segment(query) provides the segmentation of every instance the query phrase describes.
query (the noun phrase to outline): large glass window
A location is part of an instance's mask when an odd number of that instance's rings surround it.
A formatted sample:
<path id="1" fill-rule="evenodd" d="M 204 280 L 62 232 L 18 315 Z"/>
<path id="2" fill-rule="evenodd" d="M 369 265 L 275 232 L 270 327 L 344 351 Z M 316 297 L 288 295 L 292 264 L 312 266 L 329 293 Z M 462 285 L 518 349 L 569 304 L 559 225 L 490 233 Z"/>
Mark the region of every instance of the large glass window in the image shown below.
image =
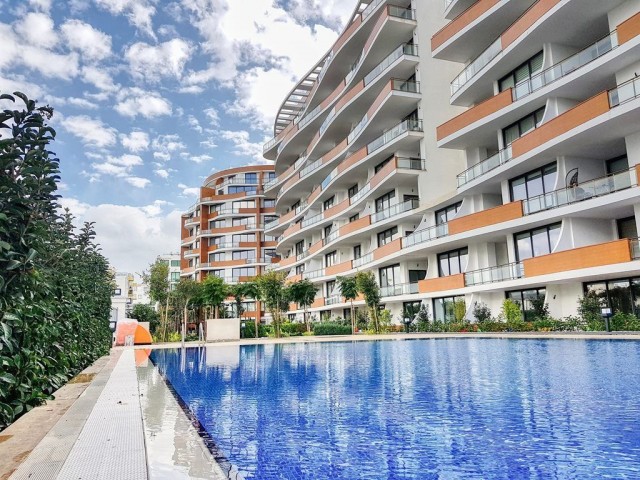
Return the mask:
<path id="1" fill-rule="evenodd" d="M 433 300 L 434 312 L 434 319 L 438 321 L 445 322 L 451 322 L 455 321 L 455 311 L 454 307 L 456 302 L 464 302 L 464 296 L 454 296 L 452 297 L 446 297 L 436 298 Z"/>
<path id="2" fill-rule="evenodd" d="M 511 201 L 523 200 L 547 193 L 553 191 L 557 177 L 557 165 L 553 163 L 527 173 L 523 175 L 510 180 L 510 185 Z"/>
<path id="3" fill-rule="evenodd" d="M 246 200 L 242 201 L 237 201 L 233 202 L 233 208 L 237 209 L 244 208 L 255 208 L 255 200 Z"/>
<path id="4" fill-rule="evenodd" d="M 636 221 L 635 217 L 628 217 L 621 219 L 617 220 L 618 237 L 622 239 L 623 238 L 633 239 L 638 237 Z"/>
<path id="5" fill-rule="evenodd" d="M 627 156 L 619 157 L 606 161 L 606 170 L 608 175 L 619 173 L 629 169 L 628 160 Z"/>
<path id="6" fill-rule="evenodd" d="M 295 244 L 295 254 L 298 255 L 302 254 L 304 251 L 304 240 L 301 240 Z"/>
<path id="7" fill-rule="evenodd" d="M 409 270 L 409 283 L 417 283 L 420 281 L 425 279 L 427 271 L 425 270 Z"/>
<path id="8" fill-rule="evenodd" d="M 244 179 L 245 183 L 252 184 L 256 184 L 258 183 L 257 178 L 257 173 L 245 173 L 244 175 Z"/>
<path id="9" fill-rule="evenodd" d="M 354 259 L 358 259 L 361 258 L 361 245 L 357 245 L 353 247 L 353 257 Z"/>
<path id="10" fill-rule="evenodd" d="M 180 265 L 180 260 L 171 260 L 170 263 L 171 267 L 179 267 Z"/>
<path id="11" fill-rule="evenodd" d="M 255 250 L 243 250 L 239 251 L 234 251 L 232 255 L 232 259 L 234 260 L 247 259 L 255 259 L 256 255 L 256 254 Z"/>
<path id="12" fill-rule="evenodd" d="M 512 88 L 519 83 L 530 78 L 535 74 L 542 70 L 544 56 L 542 51 L 525 62 L 508 74 L 499 80 L 499 86 L 500 92 Z"/>
<path id="13" fill-rule="evenodd" d="M 540 300 L 544 301 L 546 297 L 546 288 L 538 288 L 536 289 L 532 289 L 506 292 L 506 298 L 512 300 L 517 303 L 520 307 L 525 321 L 534 321 L 536 316 L 532 302 L 536 300 Z"/>
<path id="14" fill-rule="evenodd" d="M 452 275 L 456 275 L 465 272 L 468 264 L 468 248 L 463 248 L 442 253 L 438 255 L 438 260 L 439 276 L 442 277 Z"/>
<path id="15" fill-rule="evenodd" d="M 448 206 L 435 212 L 436 222 L 437 225 L 443 224 L 448 222 L 453 219 L 459 210 L 462 204 L 461 201 L 454 204 Z"/>
<path id="16" fill-rule="evenodd" d="M 348 197 L 350 198 L 357 194 L 359 190 L 358 184 L 355 184 L 348 189 Z"/>
<path id="17" fill-rule="evenodd" d="M 560 233 L 561 222 L 551 225 L 523 232 L 518 233 L 514 235 L 516 246 L 516 251 L 517 261 L 521 261 L 530 258 L 550 254 L 557 243 Z"/>
<path id="18" fill-rule="evenodd" d="M 511 125 L 503 129 L 503 138 L 505 147 L 509 145 L 522 136 L 538 127 L 542 121 L 543 117 L 544 117 L 545 107 L 542 107 Z"/>
<path id="19" fill-rule="evenodd" d="M 398 228 L 395 226 L 377 234 L 377 238 L 378 242 L 378 247 L 381 247 L 393 241 L 393 237 L 398 233 Z"/>
<path id="20" fill-rule="evenodd" d="M 256 194 L 257 191 L 255 186 L 243 185 L 245 186 L 229 186 L 228 189 L 228 193 L 231 194 L 246 192 L 249 194 Z"/>
<path id="21" fill-rule="evenodd" d="M 173 281 L 179 281 L 180 279 L 180 272 L 171 272 L 170 276 L 170 280 Z"/>
<path id="22" fill-rule="evenodd" d="M 383 195 L 375 200 L 375 204 L 376 212 L 379 212 L 387 209 L 391 207 L 392 201 L 395 197 L 395 190 L 393 190 Z"/>
<path id="23" fill-rule="evenodd" d="M 338 252 L 334 251 L 325 255 L 325 267 L 330 267 L 336 264 L 337 262 L 337 253 Z"/>
<path id="24" fill-rule="evenodd" d="M 334 281 L 327 281 L 325 285 L 326 297 L 330 297 L 334 295 L 336 292 L 336 282 Z"/>
<path id="25" fill-rule="evenodd" d="M 255 219 L 251 217 L 244 217 L 242 218 L 233 218 L 232 221 L 232 226 L 238 226 L 249 225 L 255 223 Z"/>
<path id="26" fill-rule="evenodd" d="M 335 196 L 333 196 L 328 199 L 324 201 L 323 206 L 323 211 L 326 210 L 327 210 L 334 206 L 335 198 Z"/>
<path id="27" fill-rule="evenodd" d="M 220 262 L 225 261 L 225 253 L 213 253 L 215 254 L 210 254 L 209 258 L 209 262 L 211 263 L 216 262 Z"/>
<path id="28" fill-rule="evenodd" d="M 275 207 L 275 199 L 264 199 L 263 202 L 263 207 L 266 208 L 270 208 Z"/>
<path id="29" fill-rule="evenodd" d="M 243 267 L 241 268 L 234 268 L 232 271 L 234 279 L 238 277 L 251 277 L 256 275 L 256 271 L 255 267 Z"/>
<path id="30" fill-rule="evenodd" d="M 379 279 L 380 287 L 391 287 L 400 284 L 400 264 L 395 264 L 397 265 L 393 265 L 379 269 Z"/>
<path id="31" fill-rule="evenodd" d="M 593 292 L 601 299 L 601 303 L 603 307 L 607 306 L 611 308 L 614 314 L 619 312 L 623 313 L 634 314 L 640 318 L 640 277 L 619 279 L 585 284 L 585 292 Z"/>
<path id="32" fill-rule="evenodd" d="M 233 240 L 234 243 L 243 242 L 255 242 L 256 240 L 256 235 L 254 234 L 237 234 L 232 236 Z"/>

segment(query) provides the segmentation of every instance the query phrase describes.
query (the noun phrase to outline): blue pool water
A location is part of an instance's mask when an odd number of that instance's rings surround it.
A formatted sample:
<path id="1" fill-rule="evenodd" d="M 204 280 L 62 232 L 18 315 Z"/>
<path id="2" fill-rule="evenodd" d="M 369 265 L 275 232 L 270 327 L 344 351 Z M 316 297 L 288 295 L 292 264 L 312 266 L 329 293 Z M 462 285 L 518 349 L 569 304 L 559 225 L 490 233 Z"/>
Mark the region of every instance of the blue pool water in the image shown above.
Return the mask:
<path id="1" fill-rule="evenodd" d="M 264 480 L 385 479 L 601 479 L 640 478 L 640 342 L 561 340 L 439 339 L 423 340 L 206 347 L 181 350 L 154 350 L 151 358 L 227 459 L 245 478 Z"/>

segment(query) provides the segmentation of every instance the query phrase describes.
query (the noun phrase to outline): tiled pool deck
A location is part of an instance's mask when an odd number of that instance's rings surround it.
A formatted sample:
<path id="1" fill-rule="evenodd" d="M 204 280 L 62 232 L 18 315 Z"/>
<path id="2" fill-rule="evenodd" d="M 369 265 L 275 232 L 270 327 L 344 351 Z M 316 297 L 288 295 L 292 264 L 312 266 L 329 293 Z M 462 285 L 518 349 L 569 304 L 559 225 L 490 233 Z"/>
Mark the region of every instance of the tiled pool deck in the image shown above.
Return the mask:
<path id="1" fill-rule="evenodd" d="M 154 366 L 147 360 L 148 349 L 129 349 L 112 349 L 111 354 L 83 372 L 86 378 L 93 378 L 90 383 L 70 383 L 56 393 L 56 400 L 34 409 L 0 434 L 0 479 L 122 480 L 155 479 L 230 479 L 234 474 L 225 473 L 215 460 L 192 422 L 187 416 Z M 375 336 L 303 337 L 275 339 L 245 340 L 206 345 L 213 346 L 249 345 L 254 344 L 347 341 L 396 340 L 427 338 L 512 338 L 640 340 L 640 334 L 539 334 L 523 333 L 519 334 L 401 334 Z M 151 348 L 176 348 L 181 344 L 165 344 Z"/>

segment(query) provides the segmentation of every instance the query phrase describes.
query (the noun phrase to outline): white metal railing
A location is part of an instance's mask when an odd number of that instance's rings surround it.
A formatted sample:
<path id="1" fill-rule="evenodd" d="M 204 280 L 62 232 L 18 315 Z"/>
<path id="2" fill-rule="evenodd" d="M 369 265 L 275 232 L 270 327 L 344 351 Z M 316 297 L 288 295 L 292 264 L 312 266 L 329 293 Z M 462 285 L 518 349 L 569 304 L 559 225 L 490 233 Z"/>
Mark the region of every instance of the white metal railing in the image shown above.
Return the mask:
<path id="1" fill-rule="evenodd" d="M 455 95 L 460 89 L 502 52 L 502 48 L 501 37 L 498 37 L 490 46 L 468 65 L 465 68 L 451 83 L 451 96 Z"/>
<path id="2" fill-rule="evenodd" d="M 370 220 L 372 224 L 376 223 L 401 214 L 417 208 L 419 207 L 419 200 L 413 199 L 402 203 L 396 204 L 388 208 L 372 214 Z"/>
<path id="3" fill-rule="evenodd" d="M 513 89 L 513 101 L 518 100 L 569 74 L 593 61 L 616 48 L 618 45 L 617 33 L 615 30 L 602 39 L 589 46 L 581 51 L 550 67 L 517 84 Z"/>
<path id="4" fill-rule="evenodd" d="M 523 210 L 525 215 L 529 215 L 542 211 L 551 209 L 605 195 L 629 188 L 634 184 L 631 169 L 621 172 L 581 183 L 575 186 L 557 190 L 530 198 L 523 201 Z"/>
<path id="5" fill-rule="evenodd" d="M 497 282 L 522 278 L 524 275 L 524 265 L 520 262 L 486 268 L 465 273 L 464 276 L 465 282 L 465 286 L 472 286 Z"/>
<path id="6" fill-rule="evenodd" d="M 374 258 L 373 252 L 371 252 L 357 259 L 353 260 L 352 264 L 353 268 L 357 268 L 368 263 L 372 262 Z"/>
<path id="7" fill-rule="evenodd" d="M 609 91 L 609 103 L 611 108 L 613 108 L 632 100 L 640 96 L 640 76 L 624 83 Z"/>
<path id="8" fill-rule="evenodd" d="M 508 162 L 512 159 L 512 147 L 508 145 L 508 147 L 485 159 L 474 165 L 457 176 L 457 182 L 458 188 L 496 168 Z"/>
<path id="9" fill-rule="evenodd" d="M 408 247 L 427 242 L 439 238 L 443 237 L 448 235 L 448 224 L 444 223 L 416 231 L 410 235 L 406 236 L 403 241 L 403 246 Z"/>
<path id="10" fill-rule="evenodd" d="M 370 154 L 372 153 L 406 132 L 411 131 L 423 131 L 422 120 L 411 120 L 407 119 L 397 125 L 367 145 L 367 153 Z"/>

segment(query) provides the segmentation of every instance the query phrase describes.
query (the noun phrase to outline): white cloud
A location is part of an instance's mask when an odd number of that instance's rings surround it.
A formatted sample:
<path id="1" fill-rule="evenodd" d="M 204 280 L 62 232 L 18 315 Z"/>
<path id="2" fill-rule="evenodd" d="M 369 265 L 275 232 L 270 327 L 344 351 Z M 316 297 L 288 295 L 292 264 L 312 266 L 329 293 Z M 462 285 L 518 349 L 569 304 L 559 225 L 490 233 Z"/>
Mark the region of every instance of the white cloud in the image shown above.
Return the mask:
<path id="1" fill-rule="evenodd" d="M 106 204 L 92 205 L 81 202 L 73 198 L 64 198 L 59 201 L 63 207 L 68 207 L 78 218 L 78 224 L 85 221 L 95 221 L 96 239 L 102 248 L 102 252 L 109 260 L 112 266 L 118 271 L 131 272 L 141 272 L 148 268 L 149 264 L 153 263 L 158 255 L 179 250 L 180 244 L 180 222 L 181 212 L 177 210 L 163 211 L 164 203 L 156 203 L 139 207 L 135 206 Z"/>
<path id="2" fill-rule="evenodd" d="M 264 159 L 262 155 L 262 143 L 257 142 L 255 143 L 251 142 L 249 132 L 245 131 L 220 131 L 220 137 L 231 142 L 234 144 L 234 154 L 238 156 L 242 156 L 251 158 L 260 163 L 264 162 Z"/>
<path id="3" fill-rule="evenodd" d="M 114 83 L 112 77 L 106 72 L 104 68 L 88 67 L 86 66 L 81 69 L 82 80 L 94 86 L 99 90 L 105 92 L 112 92 L 118 88 Z"/>
<path id="4" fill-rule="evenodd" d="M 102 163 L 93 163 L 92 166 L 97 174 L 102 174 L 119 177 L 125 177 L 130 169 L 125 166 L 122 166 L 113 164 L 108 162 Z"/>
<path id="5" fill-rule="evenodd" d="M 169 155 L 186 149 L 186 145 L 182 141 L 179 135 L 175 134 L 163 134 L 165 135 L 160 135 L 153 139 L 152 144 L 152 148 L 155 152 L 154 153 L 154 158 L 156 155 L 156 153 L 165 153 Z M 156 158 L 165 159 L 161 155 Z"/>
<path id="6" fill-rule="evenodd" d="M 201 134 L 202 134 L 204 130 L 195 116 L 191 115 L 187 116 L 187 121 L 190 127 L 195 131 Z"/>
<path id="7" fill-rule="evenodd" d="M 135 87 L 120 91 L 117 97 L 118 101 L 114 108 L 120 114 L 124 116 L 134 118 L 140 116 L 147 118 L 151 118 L 168 115 L 172 114 L 172 108 L 171 103 L 156 92 L 146 91 Z"/>
<path id="8" fill-rule="evenodd" d="M 171 76 L 177 79 L 181 77 L 185 65 L 191 56 L 192 46 L 183 39 L 177 38 L 154 46 L 141 42 L 136 43 L 130 46 L 125 53 L 125 57 L 129 64 L 130 72 L 136 77 L 146 79 L 147 81 L 156 82 L 165 77 Z"/>
<path id="9" fill-rule="evenodd" d="M 208 162 L 213 160 L 213 157 L 212 157 L 208 155 L 204 154 L 202 155 L 189 155 L 187 158 L 192 161 L 199 164 L 202 163 Z"/>
<path id="10" fill-rule="evenodd" d="M 169 153 L 165 152 L 154 152 L 153 155 L 155 159 L 160 160 L 164 162 L 168 162 L 171 158 L 171 156 Z"/>
<path id="11" fill-rule="evenodd" d="M 117 130 L 105 124 L 99 119 L 92 118 L 86 115 L 79 115 L 66 117 L 61 120 L 61 124 L 69 133 L 77 137 L 87 146 L 101 148 L 113 146 L 116 142 L 117 138 Z"/>
<path id="12" fill-rule="evenodd" d="M 184 184 L 180 183 L 176 186 L 182 190 L 182 196 L 187 197 L 199 197 L 200 193 L 200 188 L 196 187 L 189 187 Z"/>
<path id="13" fill-rule="evenodd" d="M 155 39 L 152 24 L 152 19 L 155 14 L 155 7 L 147 0 L 94 0 L 97 5 L 115 15 L 125 15 L 128 19 L 129 23 L 136 27 L 137 29 Z"/>
<path id="14" fill-rule="evenodd" d="M 88 24 L 75 19 L 66 22 L 61 26 L 61 30 L 64 37 L 69 48 L 79 51 L 86 60 L 103 60 L 111 55 L 111 37 Z"/>
<path id="15" fill-rule="evenodd" d="M 138 177 L 128 177 L 124 180 L 136 188 L 140 188 L 143 189 L 151 183 L 150 180 L 144 178 Z"/>
<path id="16" fill-rule="evenodd" d="M 17 34 L 20 35 L 21 40 L 25 40 L 30 44 L 37 47 L 50 48 L 54 47 L 58 42 L 58 36 L 55 31 L 54 22 L 46 13 L 36 12 L 30 12 L 23 17 L 14 27 Z"/>
<path id="17" fill-rule="evenodd" d="M 108 162 L 116 165 L 120 165 L 126 167 L 130 167 L 143 165 L 143 161 L 141 157 L 137 155 L 125 154 L 119 157 L 108 156 Z"/>
<path id="18" fill-rule="evenodd" d="M 51 0 L 28 0 L 29 5 L 31 6 L 35 9 L 47 12 L 51 9 Z"/>
<path id="19" fill-rule="evenodd" d="M 153 172 L 158 176 L 165 179 L 169 177 L 170 174 L 169 173 L 166 169 L 157 169 Z"/>
<path id="20" fill-rule="evenodd" d="M 148 150 L 150 143 L 149 135 L 145 132 L 141 131 L 132 131 L 129 135 L 123 134 L 120 135 L 120 140 L 123 146 L 128 150 L 135 153 Z"/>
<path id="21" fill-rule="evenodd" d="M 213 107 L 212 107 L 205 109 L 204 112 L 208 119 L 210 123 L 210 126 L 215 127 L 219 126 L 220 122 L 220 119 L 218 111 Z"/>

